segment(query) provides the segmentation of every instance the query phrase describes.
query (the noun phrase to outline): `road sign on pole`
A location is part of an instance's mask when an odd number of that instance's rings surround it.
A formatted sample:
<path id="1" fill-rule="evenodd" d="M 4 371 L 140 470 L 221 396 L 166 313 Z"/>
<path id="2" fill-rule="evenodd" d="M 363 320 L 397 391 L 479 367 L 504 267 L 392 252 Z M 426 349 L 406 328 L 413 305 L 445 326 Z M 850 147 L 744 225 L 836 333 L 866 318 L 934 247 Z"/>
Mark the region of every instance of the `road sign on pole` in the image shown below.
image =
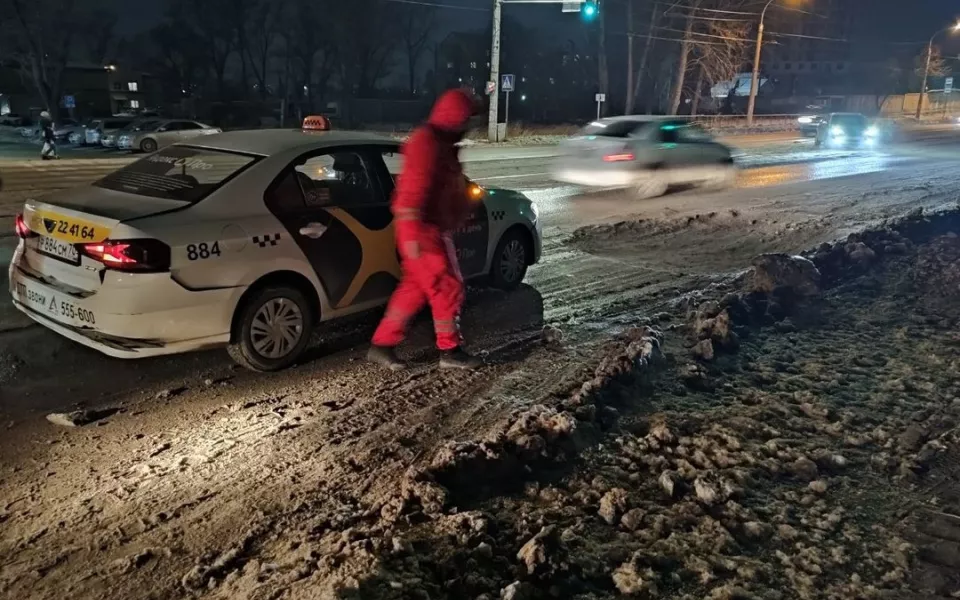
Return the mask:
<path id="1" fill-rule="evenodd" d="M 953 87 L 953 77 L 946 77 L 944 84 L 944 93 L 949 95 L 952 91 Z"/>
<path id="2" fill-rule="evenodd" d="M 510 92 L 514 91 L 514 74 L 502 74 L 501 89 L 505 92 Z"/>
<path id="3" fill-rule="evenodd" d="M 605 93 L 596 93 L 595 98 L 597 105 L 597 119 L 600 119 L 601 115 L 601 106 L 605 101 Z"/>
<path id="4" fill-rule="evenodd" d="M 492 81 L 488 81 L 486 84 L 486 94 L 489 95 L 494 94 L 496 91 L 496 82 Z"/>

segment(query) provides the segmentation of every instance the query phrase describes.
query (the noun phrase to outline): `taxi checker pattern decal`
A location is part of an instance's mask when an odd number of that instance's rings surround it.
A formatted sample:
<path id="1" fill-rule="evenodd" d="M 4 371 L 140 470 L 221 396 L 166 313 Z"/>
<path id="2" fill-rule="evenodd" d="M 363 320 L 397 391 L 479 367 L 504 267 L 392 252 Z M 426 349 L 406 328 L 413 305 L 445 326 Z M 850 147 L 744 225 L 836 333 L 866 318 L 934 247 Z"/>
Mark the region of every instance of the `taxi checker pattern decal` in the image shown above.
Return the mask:
<path id="1" fill-rule="evenodd" d="M 281 238 L 281 233 L 274 233 L 270 234 L 258 236 L 253 236 L 252 239 L 253 243 L 257 244 L 260 248 L 264 248 L 268 246 L 277 246 L 279 241 Z"/>

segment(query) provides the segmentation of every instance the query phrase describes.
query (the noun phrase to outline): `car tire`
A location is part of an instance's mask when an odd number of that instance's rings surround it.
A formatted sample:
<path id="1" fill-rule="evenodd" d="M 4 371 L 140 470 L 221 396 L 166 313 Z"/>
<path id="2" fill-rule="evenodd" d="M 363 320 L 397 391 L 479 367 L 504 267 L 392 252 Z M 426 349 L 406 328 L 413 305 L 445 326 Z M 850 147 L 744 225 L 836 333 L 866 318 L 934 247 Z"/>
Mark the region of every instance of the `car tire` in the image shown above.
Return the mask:
<path id="1" fill-rule="evenodd" d="M 304 294 L 296 287 L 280 285 L 263 288 L 254 292 L 238 307 L 232 334 L 233 343 L 227 346 L 228 355 L 238 364 L 253 371 L 264 372 L 281 370 L 290 366 L 300 357 L 309 344 L 314 329 L 314 317 L 310 303 Z M 284 332 L 293 336 L 291 341 Z"/>
<path id="2" fill-rule="evenodd" d="M 156 141 L 148 138 L 143 140 L 140 144 L 140 150 L 145 153 L 151 153 L 156 151 L 158 146 Z"/>
<path id="3" fill-rule="evenodd" d="M 717 173 L 705 182 L 702 186 L 703 189 L 714 191 L 720 191 L 728 189 L 734 186 L 737 180 L 737 168 L 732 162 L 730 163 L 721 163 L 717 168 Z"/>
<path id="4" fill-rule="evenodd" d="M 650 199 L 662 196 L 668 191 L 669 185 L 665 176 L 662 168 L 655 167 L 645 173 L 634 183 L 634 189 L 637 197 L 641 199 Z"/>
<path id="5" fill-rule="evenodd" d="M 500 239 L 493 256 L 490 272 L 490 285 L 495 288 L 506 290 L 516 289 L 523 281 L 532 258 L 529 234 L 519 228 L 511 228 Z"/>

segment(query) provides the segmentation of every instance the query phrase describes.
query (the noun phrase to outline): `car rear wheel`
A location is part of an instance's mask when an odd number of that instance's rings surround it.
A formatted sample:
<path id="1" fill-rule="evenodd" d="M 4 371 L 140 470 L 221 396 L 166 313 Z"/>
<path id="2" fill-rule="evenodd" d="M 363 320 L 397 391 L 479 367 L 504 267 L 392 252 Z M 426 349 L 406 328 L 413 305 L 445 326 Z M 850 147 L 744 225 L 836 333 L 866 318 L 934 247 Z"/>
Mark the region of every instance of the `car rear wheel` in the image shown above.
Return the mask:
<path id="1" fill-rule="evenodd" d="M 149 153 L 155 152 L 157 149 L 157 141 L 150 139 L 144 139 L 140 145 L 140 149 L 142 152 Z"/>
<path id="2" fill-rule="evenodd" d="M 639 177 L 634 185 L 634 189 L 637 196 L 641 199 L 646 199 L 659 197 L 664 195 L 668 189 L 668 183 L 662 169 L 655 169 L 645 173 Z"/>
<path id="3" fill-rule="evenodd" d="M 256 371 L 274 371 L 283 369 L 293 364 L 308 346 L 313 328 L 313 315 L 308 300 L 300 290 L 288 285 L 261 289 L 249 297 L 238 309 L 233 337 L 236 341 L 228 346 L 228 352 L 232 359 L 243 367 Z"/>
<path id="4" fill-rule="evenodd" d="M 490 281 L 493 287 L 505 290 L 513 290 L 521 284 L 526 274 L 530 260 L 530 246 L 524 232 L 519 229 L 510 229 L 502 236 L 495 251 L 491 268 Z"/>

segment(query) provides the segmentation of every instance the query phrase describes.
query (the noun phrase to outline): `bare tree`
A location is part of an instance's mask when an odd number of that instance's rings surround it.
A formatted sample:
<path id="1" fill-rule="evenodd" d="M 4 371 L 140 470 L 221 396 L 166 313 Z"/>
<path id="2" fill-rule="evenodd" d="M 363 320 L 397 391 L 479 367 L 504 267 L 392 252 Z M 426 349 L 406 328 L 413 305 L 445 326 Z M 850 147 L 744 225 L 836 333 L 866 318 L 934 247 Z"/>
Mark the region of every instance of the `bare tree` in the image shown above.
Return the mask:
<path id="1" fill-rule="evenodd" d="M 377 0 L 355 0 L 348 6 L 336 5 L 335 14 L 331 16 L 339 24 L 333 32 L 336 41 L 340 83 L 347 97 L 355 97 L 370 92 L 388 72 L 390 68 L 390 57 L 397 44 L 398 39 L 395 9 L 397 5 Z"/>
<path id="2" fill-rule="evenodd" d="M 0 15 L 4 16 L 0 30 L 0 44 L 6 48 L 5 53 L 12 57 L 18 65 L 24 78 L 31 82 L 43 107 L 57 118 L 63 82 L 63 76 L 78 29 L 74 24 L 83 18 L 90 7 L 79 0 L 0 0 Z"/>
<path id="3" fill-rule="evenodd" d="M 223 17 L 229 15 L 232 8 L 232 0 L 170 0 L 167 17 L 172 26 L 190 33 L 193 36 L 204 40 L 202 47 L 205 64 L 209 72 L 214 75 L 218 97 L 222 100 L 226 99 L 226 69 L 229 60 L 236 50 L 236 32 L 232 21 Z"/>
<path id="4" fill-rule="evenodd" d="M 695 10 L 700 5 L 700 0 L 695 0 L 686 7 L 686 13 L 684 20 L 683 36 L 680 42 L 680 49 L 674 73 L 673 84 L 669 107 L 669 114 L 674 115 L 678 114 L 689 63 L 690 53 L 694 45 Z"/>
<path id="5" fill-rule="evenodd" d="M 408 81 L 408 88 L 411 94 L 416 93 L 416 72 L 422 57 L 427 49 L 432 34 L 436 27 L 437 21 L 436 9 L 431 6 L 403 4 L 398 7 L 399 17 L 399 33 L 407 61 Z"/>
<path id="6" fill-rule="evenodd" d="M 949 75 L 951 71 L 949 66 L 942 54 L 939 46 L 930 46 L 929 68 L 926 73 L 928 77 L 937 77 Z M 914 73 L 916 77 L 923 78 L 927 59 L 928 48 L 925 48 L 922 53 L 915 58 L 914 65 Z"/>
<path id="7" fill-rule="evenodd" d="M 744 21 L 730 20 L 711 20 L 703 27 L 704 31 L 694 42 L 695 46 L 694 57 L 690 65 L 696 69 L 698 74 L 696 86 L 693 91 L 693 103 L 691 114 L 696 114 L 704 84 L 711 88 L 719 83 L 733 79 L 740 71 L 747 55 L 750 24 Z"/>
<path id="8" fill-rule="evenodd" d="M 244 60 L 248 62 L 256 80 L 261 99 L 265 99 L 268 95 L 268 73 L 270 62 L 278 45 L 284 9 L 284 0 L 257 0 L 247 11 L 248 17 L 242 27 L 242 35 L 238 34 L 238 44 Z"/>
<path id="9" fill-rule="evenodd" d="M 313 110 L 316 97 L 323 99 L 330 81 L 336 70 L 337 40 L 334 34 L 334 27 L 326 16 L 317 11 L 312 0 L 291 0 L 282 17 L 285 68 L 284 79 L 280 86 L 282 94 L 286 100 L 292 95 L 299 96 L 302 89 L 309 109 Z M 297 81 L 295 86 L 293 80 L 295 76 Z"/>

